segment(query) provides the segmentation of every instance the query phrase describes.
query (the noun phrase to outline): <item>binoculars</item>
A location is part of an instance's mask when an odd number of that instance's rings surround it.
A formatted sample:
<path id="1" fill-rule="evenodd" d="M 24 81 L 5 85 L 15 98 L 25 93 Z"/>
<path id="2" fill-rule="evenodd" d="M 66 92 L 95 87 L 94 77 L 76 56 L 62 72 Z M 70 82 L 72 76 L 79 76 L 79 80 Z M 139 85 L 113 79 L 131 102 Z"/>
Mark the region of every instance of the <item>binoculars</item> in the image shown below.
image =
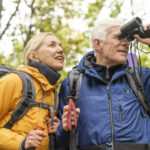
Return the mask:
<path id="1" fill-rule="evenodd" d="M 129 41 L 133 41 L 135 39 L 133 35 L 136 34 L 137 34 L 142 38 L 147 38 L 149 37 L 150 39 L 150 25 L 146 31 L 144 31 L 144 29 L 143 24 L 140 18 L 138 17 L 133 18 L 131 21 L 130 21 L 122 26 L 121 25 L 120 32 L 118 35 L 118 36 L 120 39 L 125 38 L 129 39 L 127 40 Z"/>

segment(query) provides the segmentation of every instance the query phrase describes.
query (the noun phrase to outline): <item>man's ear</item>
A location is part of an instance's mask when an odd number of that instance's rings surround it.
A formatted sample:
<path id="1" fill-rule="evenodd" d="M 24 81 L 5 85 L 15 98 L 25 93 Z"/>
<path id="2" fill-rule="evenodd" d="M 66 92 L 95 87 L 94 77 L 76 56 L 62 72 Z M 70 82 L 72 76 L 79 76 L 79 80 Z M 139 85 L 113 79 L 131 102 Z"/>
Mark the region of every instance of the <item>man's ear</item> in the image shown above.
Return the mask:
<path id="1" fill-rule="evenodd" d="M 39 62 L 38 52 L 36 51 L 31 51 L 28 55 L 28 59 L 31 61 Z"/>
<path id="2" fill-rule="evenodd" d="M 97 52 L 101 52 L 102 48 L 101 43 L 102 41 L 99 39 L 94 39 L 93 42 L 93 44 Z"/>

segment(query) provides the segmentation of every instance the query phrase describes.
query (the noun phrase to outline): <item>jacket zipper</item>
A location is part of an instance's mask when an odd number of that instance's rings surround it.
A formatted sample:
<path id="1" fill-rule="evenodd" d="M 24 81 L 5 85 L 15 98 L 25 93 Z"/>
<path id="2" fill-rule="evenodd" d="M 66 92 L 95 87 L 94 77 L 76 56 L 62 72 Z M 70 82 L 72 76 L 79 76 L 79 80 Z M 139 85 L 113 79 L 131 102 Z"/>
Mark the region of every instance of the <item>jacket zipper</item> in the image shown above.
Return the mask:
<path id="1" fill-rule="evenodd" d="M 112 150 L 114 150 L 114 127 L 113 118 L 112 107 L 112 103 L 110 89 L 110 85 L 111 84 L 107 85 L 108 98 L 109 102 L 109 106 L 110 116 L 111 125 L 111 129 L 112 143 L 111 142 L 112 145 Z"/>
<path id="2" fill-rule="evenodd" d="M 109 79 L 110 78 L 109 73 L 109 69 L 107 67 L 106 72 L 106 79 Z"/>
<path id="3" fill-rule="evenodd" d="M 119 110 L 120 120 L 120 124 L 122 124 L 122 106 L 120 104 L 120 97 L 119 95 L 117 99 L 118 99 Z"/>
<path id="4" fill-rule="evenodd" d="M 41 86 L 41 99 L 43 101 L 41 101 L 43 105 L 44 94 L 44 92 Z M 39 108 L 39 113 L 42 107 L 42 105 L 40 105 Z"/>

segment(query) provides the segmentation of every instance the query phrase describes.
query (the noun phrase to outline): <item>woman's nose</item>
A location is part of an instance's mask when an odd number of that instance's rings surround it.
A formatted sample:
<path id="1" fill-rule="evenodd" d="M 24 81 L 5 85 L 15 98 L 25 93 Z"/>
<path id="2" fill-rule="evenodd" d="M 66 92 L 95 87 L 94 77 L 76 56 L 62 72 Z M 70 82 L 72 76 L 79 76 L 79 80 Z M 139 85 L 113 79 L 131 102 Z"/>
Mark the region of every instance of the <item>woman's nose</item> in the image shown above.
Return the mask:
<path id="1" fill-rule="evenodd" d="M 62 46 L 58 45 L 57 48 L 57 52 L 63 52 L 64 50 Z"/>

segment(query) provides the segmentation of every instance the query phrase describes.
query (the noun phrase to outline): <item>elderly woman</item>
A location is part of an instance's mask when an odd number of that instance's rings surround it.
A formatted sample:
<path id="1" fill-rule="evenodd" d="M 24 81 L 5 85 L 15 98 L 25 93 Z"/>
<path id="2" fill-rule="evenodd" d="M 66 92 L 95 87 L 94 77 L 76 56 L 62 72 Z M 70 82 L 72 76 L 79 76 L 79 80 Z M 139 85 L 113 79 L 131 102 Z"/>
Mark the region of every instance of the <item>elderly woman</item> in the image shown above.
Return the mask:
<path id="1" fill-rule="evenodd" d="M 49 111 L 50 110 L 39 107 L 31 107 L 20 120 L 16 122 L 10 130 L 3 127 L 9 119 L 12 113 L 15 109 L 20 100 L 22 93 L 22 81 L 18 75 L 14 73 L 9 73 L 11 74 L 6 75 L 0 79 L 0 112 L 0 149 L 7 150 L 15 150 L 22 149 L 37 148 L 37 150 L 49 150 L 49 140 L 48 133 L 56 133 L 57 128 L 59 124 L 59 121 L 56 116 L 54 119 L 54 123 L 53 127 L 47 126 Z M 54 34 L 50 33 L 40 33 L 32 38 L 27 44 L 24 51 L 24 61 L 25 65 L 18 69 L 29 74 L 32 79 L 35 89 L 35 102 L 47 104 L 53 107 L 55 106 L 54 92 L 57 88 L 59 84 L 58 80 L 60 77 L 59 71 L 63 69 L 65 56 L 64 55 L 63 47 L 58 39 Z M 38 129 L 37 130 L 37 126 L 42 127 L 43 131 Z"/>

